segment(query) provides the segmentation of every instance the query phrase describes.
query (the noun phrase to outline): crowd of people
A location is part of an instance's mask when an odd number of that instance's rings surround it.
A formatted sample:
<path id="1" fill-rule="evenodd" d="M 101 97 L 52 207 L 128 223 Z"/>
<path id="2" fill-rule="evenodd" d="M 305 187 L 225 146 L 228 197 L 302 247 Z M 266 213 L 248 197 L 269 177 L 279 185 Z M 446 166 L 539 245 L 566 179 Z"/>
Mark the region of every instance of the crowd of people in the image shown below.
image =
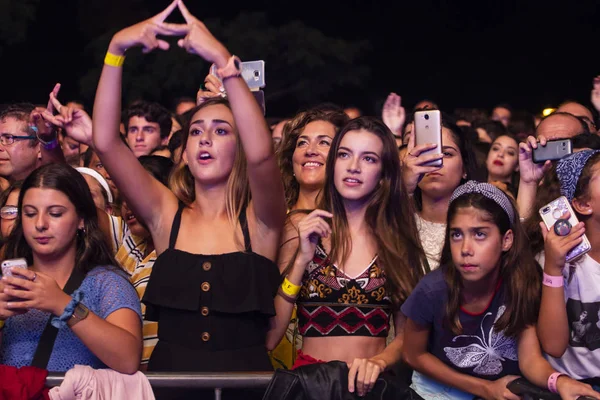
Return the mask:
<path id="1" fill-rule="evenodd" d="M 115 33 L 108 47 L 91 117 L 78 102 L 61 103 L 58 83 L 45 107 L 24 103 L 5 105 L 0 112 L 1 260 L 25 259 L 27 268 L 4 268 L 0 286 L 0 364 L 17 367 L 32 365 L 65 373 L 79 364 L 129 375 L 139 371 L 190 372 L 271 371 L 275 368 L 294 369 L 340 361 L 347 365 L 348 391 L 365 397 L 382 377 L 403 380 L 424 399 L 516 399 L 507 385 L 520 377 L 565 399 L 600 397 L 600 298 L 600 138 L 599 134 L 600 78 L 595 78 L 589 106 L 568 99 L 548 116 L 540 117 L 500 104 L 491 111 L 465 108 L 442 113 L 441 153 L 433 143 L 417 144 L 412 111 L 440 109 L 432 100 L 423 100 L 407 111 L 396 93 L 389 94 L 380 116 L 364 116 L 359 109 L 329 103 L 316 105 L 287 118 L 267 119 L 241 75 L 240 61 L 178 0 L 160 14 Z M 168 51 L 169 45 L 161 36 L 178 36 L 178 46 L 216 66 L 216 74 L 208 74 L 195 99 L 182 98 L 171 111 L 159 104 L 140 100 L 122 107 L 121 90 L 126 51 L 136 46 L 149 51 Z M 579 221 L 565 232 L 546 225 L 537 211 L 564 195 Z M 556 161 L 534 162 L 533 151 L 559 139 L 569 139 L 573 151 Z M 185 17 L 185 25 L 164 22 L 176 8 Z M 588 251 L 572 259 L 571 250 L 589 240 Z"/>

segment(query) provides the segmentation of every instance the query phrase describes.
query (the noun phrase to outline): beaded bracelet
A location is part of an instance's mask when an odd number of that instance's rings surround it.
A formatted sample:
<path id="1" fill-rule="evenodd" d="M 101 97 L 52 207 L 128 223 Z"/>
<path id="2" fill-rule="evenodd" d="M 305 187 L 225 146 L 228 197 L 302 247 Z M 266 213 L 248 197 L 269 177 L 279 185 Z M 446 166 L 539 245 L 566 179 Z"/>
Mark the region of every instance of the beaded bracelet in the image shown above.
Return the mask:
<path id="1" fill-rule="evenodd" d="M 83 298 L 84 293 L 81 289 L 77 289 L 72 295 L 72 299 L 67 306 L 66 306 L 62 315 L 58 317 L 53 317 L 51 323 L 55 328 L 59 329 L 67 326 L 67 321 L 72 317 L 76 307 L 80 302 Z"/>

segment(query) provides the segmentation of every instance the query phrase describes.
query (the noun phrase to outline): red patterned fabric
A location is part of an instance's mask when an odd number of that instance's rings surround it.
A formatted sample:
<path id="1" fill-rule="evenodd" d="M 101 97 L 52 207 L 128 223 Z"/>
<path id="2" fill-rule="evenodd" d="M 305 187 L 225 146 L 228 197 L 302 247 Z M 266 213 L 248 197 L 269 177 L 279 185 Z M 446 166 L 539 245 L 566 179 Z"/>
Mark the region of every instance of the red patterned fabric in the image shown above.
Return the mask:
<path id="1" fill-rule="evenodd" d="M 308 266 L 303 278 L 302 288 L 297 301 L 298 309 L 299 333 L 303 336 L 311 337 L 332 336 L 358 336 L 387 337 L 392 309 L 392 304 L 385 287 L 386 278 L 383 270 L 376 264 L 376 256 L 362 273 L 353 278 L 348 276 L 331 262 L 327 254 L 321 246 L 317 246 L 315 256 Z"/>
<path id="2" fill-rule="evenodd" d="M 325 363 L 325 361 L 316 359 L 310 356 L 303 353 L 302 350 L 298 350 L 297 357 L 292 368 L 292 370 L 306 365 Z"/>
<path id="3" fill-rule="evenodd" d="M 45 387 L 45 383 L 48 372 L 42 369 L 28 366 L 19 368 L 10 366 L 0 365 L 0 400 L 49 400 L 48 393 L 49 389 Z"/>

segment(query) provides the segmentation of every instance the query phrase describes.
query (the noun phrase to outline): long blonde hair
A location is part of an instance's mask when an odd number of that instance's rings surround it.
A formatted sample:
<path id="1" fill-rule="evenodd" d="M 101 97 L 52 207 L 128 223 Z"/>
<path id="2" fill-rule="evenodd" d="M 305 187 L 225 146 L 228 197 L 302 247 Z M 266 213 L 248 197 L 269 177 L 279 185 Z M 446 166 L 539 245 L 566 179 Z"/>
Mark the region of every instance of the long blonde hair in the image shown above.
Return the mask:
<path id="1" fill-rule="evenodd" d="M 250 193 L 247 172 L 247 164 L 241 141 L 238 136 L 236 143 L 236 152 L 233 167 L 227 181 L 225 204 L 229 221 L 237 229 L 241 212 L 248 206 L 250 199 Z M 189 207 L 194 202 L 196 197 L 195 188 L 195 179 L 188 166 L 184 161 L 183 157 L 174 169 L 169 178 L 169 187 L 179 200 Z M 184 130 L 186 133 L 183 138 L 182 151 L 185 152 L 189 136 L 190 125 L 193 120 L 193 116 L 200 110 L 210 106 L 219 105 L 223 105 L 231 110 L 228 100 L 223 98 L 214 98 L 208 100 L 192 109 L 189 114 L 190 118 L 185 125 Z"/>

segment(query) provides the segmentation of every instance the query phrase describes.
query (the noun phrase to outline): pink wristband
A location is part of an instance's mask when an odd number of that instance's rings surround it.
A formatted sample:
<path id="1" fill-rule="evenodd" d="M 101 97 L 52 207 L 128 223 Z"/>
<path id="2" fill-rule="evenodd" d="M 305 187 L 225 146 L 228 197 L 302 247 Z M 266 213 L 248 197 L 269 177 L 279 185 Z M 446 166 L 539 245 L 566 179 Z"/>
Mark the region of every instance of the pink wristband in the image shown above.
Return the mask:
<path id="1" fill-rule="evenodd" d="M 545 273 L 543 273 L 543 285 L 550 287 L 556 287 L 554 288 L 563 287 L 564 285 L 564 280 L 563 276 L 552 276 Z"/>
<path id="2" fill-rule="evenodd" d="M 556 387 L 558 377 L 565 374 L 563 374 L 559 372 L 554 372 L 549 376 L 547 384 L 548 386 L 549 391 L 553 393 L 558 393 L 557 390 L 557 385 Z"/>

